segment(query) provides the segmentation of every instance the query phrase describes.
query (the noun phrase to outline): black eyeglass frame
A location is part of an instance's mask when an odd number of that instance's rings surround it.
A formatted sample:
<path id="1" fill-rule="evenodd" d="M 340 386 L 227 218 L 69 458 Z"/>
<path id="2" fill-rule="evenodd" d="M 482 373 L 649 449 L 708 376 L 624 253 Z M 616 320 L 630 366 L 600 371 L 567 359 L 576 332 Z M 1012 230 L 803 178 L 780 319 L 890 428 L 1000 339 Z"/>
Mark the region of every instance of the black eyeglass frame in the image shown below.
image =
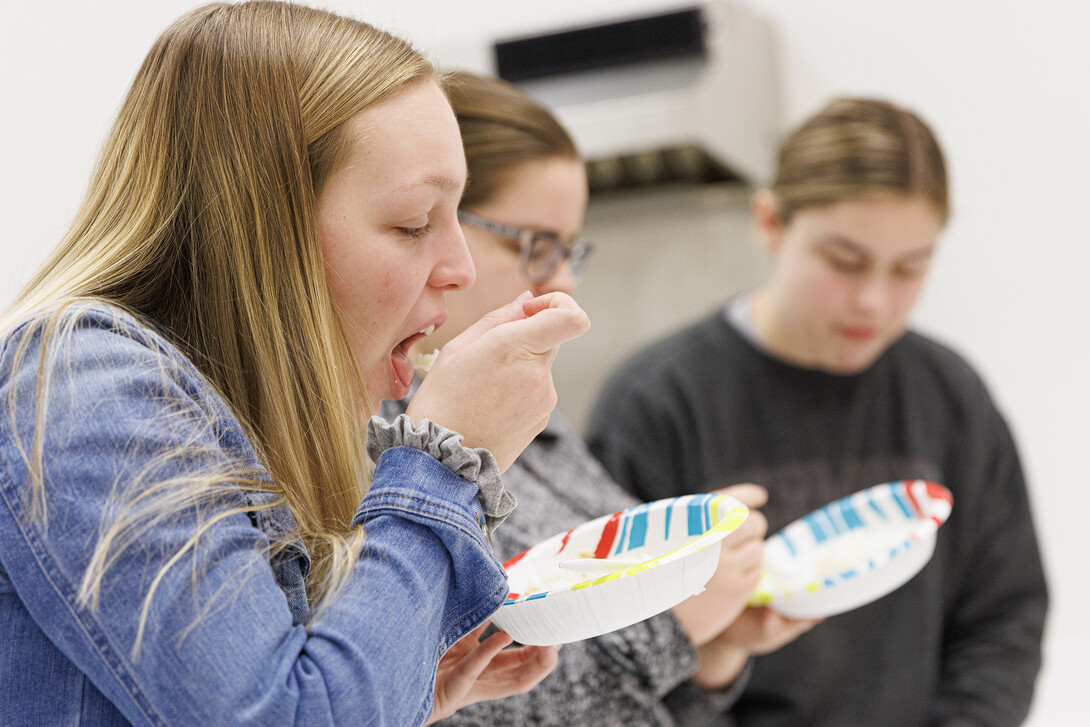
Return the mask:
<path id="1" fill-rule="evenodd" d="M 498 235 L 519 244 L 520 262 L 520 272 L 532 283 L 541 283 L 552 277 L 563 260 L 569 260 L 573 275 L 577 281 L 581 278 L 588 258 L 594 249 L 592 244 L 580 238 L 576 238 L 570 243 L 563 242 L 555 233 L 544 231 L 521 228 L 503 224 L 464 210 L 458 210 L 458 217 L 460 221 Z M 537 271 L 532 268 L 536 250 L 543 245 L 547 246 L 547 258 L 543 268 Z"/>

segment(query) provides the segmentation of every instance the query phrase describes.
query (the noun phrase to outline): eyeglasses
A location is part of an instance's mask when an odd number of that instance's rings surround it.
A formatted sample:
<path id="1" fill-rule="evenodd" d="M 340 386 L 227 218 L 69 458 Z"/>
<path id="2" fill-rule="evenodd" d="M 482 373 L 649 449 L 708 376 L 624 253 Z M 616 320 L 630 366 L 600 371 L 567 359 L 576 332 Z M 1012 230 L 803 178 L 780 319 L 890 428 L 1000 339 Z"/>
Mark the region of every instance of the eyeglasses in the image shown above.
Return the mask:
<path id="1" fill-rule="evenodd" d="M 581 277 L 587 261 L 593 249 L 591 244 L 578 238 L 569 243 L 564 243 L 555 233 L 519 228 L 502 224 L 459 209 L 458 220 L 493 233 L 512 241 L 517 242 L 520 255 L 520 269 L 523 275 L 533 283 L 540 283 L 551 278 L 564 260 L 568 260 L 574 277 L 578 281 Z"/>

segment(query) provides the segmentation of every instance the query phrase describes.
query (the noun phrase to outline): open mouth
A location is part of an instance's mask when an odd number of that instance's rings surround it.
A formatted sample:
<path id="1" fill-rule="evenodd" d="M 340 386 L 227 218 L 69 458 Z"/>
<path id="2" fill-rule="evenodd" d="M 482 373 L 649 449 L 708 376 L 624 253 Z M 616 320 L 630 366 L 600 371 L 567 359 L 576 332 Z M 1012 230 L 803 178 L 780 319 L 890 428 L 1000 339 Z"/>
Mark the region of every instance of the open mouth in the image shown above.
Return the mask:
<path id="1" fill-rule="evenodd" d="M 401 399 L 408 395 L 412 385 L 414 368 L 408 353 L 414 343 L 424 337 L 434 333 L 436 325 L 429 325 L 428 327 L 408 337 L 395 346 L 391 352 L 389 359 L 389 369 L 392 398 Z"/>

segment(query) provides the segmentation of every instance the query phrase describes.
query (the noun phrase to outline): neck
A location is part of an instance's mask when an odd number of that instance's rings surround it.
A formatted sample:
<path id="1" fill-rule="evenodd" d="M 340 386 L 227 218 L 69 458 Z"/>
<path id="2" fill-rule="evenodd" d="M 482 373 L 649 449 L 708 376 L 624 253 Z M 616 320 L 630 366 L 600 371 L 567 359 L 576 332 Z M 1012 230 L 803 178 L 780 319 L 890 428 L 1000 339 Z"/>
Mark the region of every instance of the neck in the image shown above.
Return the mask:
<path id="1" fill-rule="evenodd" d="M 778 309 L 778 301 L 774 290 L 767 281 L 752 294 L 752 318 L 754 332 L 761 346 L 769 353 L 787 362 L 803 366 L 810 366 L 813 362 L 800 352 L 795 344 L 789 328 L 783 321 Z"/>

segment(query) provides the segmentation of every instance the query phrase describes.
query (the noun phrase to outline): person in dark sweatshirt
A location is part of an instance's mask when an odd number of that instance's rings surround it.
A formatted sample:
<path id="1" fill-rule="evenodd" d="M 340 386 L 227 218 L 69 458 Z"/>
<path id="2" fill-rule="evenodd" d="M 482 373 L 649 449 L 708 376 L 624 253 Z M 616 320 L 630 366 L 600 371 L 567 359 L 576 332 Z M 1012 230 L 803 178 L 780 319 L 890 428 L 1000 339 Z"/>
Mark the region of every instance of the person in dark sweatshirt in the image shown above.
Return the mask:
<path id="1" fill-rule="evenodd" d="M 753 209 L 760 237 L 774 260 L 769 278 L 755 290 L 736 296 L 704 319 L 639 351 L 616 371 L 603 388 L 587 428 L 589 446 L 613 478 L 643 500 L 717 488 L 727 482 L 752 481 L 767 486 L 770 533 L 839 497 L 887 481 L 922 478 L 942 483 L 953 493 L 953 510 L 927 567 L 902 588 L 864 607 L 831 618 L 777 652 L 764 655 L 746 644 L 768 609 L 750 609 L 712 644 L 740 660 L 753 659 L 751 678 L 723 724 L 770 727 L 1018 725 L 1027 713 L 1041 661 L 1041 641 L 1047 606 L 1046 583 L 1020 461 L 1010 431 L 978 375 L 955 351 L 908 328 L 908 317 L 918 297 L 949 214 L 946 168 L 937 138 L 919 116 L 885 101 L 839 98 L 803 123 L 781 143 L 773 184 L 755 196 Z"/>

